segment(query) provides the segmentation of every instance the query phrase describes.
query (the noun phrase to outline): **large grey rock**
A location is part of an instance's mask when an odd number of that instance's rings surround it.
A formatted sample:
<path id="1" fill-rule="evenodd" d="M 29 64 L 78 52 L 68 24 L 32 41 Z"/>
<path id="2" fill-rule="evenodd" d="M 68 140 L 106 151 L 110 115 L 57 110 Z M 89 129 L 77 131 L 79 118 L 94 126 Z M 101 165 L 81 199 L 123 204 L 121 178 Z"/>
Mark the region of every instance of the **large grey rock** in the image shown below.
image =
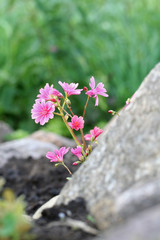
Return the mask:
<path id="1" fill-rule="evenodd" d="M 150 208 L 145 211 L 139 213 L 123 223 L 121 223 L 117 226 L 108 231 L 108 230 L 104 232 L 99 236 L 97 238 L 93 238 L 93 240 L 116 240 L 120 239 L 125 240 L 159 240 L 160 238 L 160 220 L 159 222 L 160 216 L 160 205 L 156 205 L 156 206 Z"/>
<path id="2" fill-rule="evenodd" d="M 5 143 L 0 144 L 0 167 L 1 167 L 9 161 L 15 158 L 22 159 L 26 159 L 30 157 L 36 160 L 37 159 L 44 157 L 48 151 L 53 151 L 58 148 L 54 145 L 54 144 L 42 142 L 42 141 L 31 139 L 33 138 L 25 138 L 23 139 L 10 141 Z"/>
<path id="3" fill-rule="evenodd" d="M 86 200 L 88 208 L 95 219 L 100 229 L 104 229 L 112 225 L 116 222 L 122 221 L 156 204 L 160 203 L 160 119 L 160 62 L 149 74 L 136 92 L 134 100 L 125 109 L 120 112 L 120 117 L 116 119 L 100 140 L 98 145 L 86 161 L 73 176 L 72 180 L 67 183 L 61 193 L 57 204 L 62 202 L 66 203 L 72 199 L 81 196 Z"/>
<path id="4" fill-rule="evenodd" d="M 67 138 L 51 132 L 47 132 L 42 130 L 38 130 L 40 131 L 37 131 L 30 135 L 31 138 L 40 140 L 44 142 L 48 142 L 52 143 L 58 147 L 59 147 L 59 148 L 64 146 L 67 147 L 75 147 L 76 144 L 75 144 L 74 140 Z"/>
<path id="5" fill-rule="evenodd" d="M 0 121 L 0 143 L 4 141 L 5 136 L 11 133 L 12 131 L 13 133 L 13 131 L 10 126 L 6 123 L 2 121 Z"/>

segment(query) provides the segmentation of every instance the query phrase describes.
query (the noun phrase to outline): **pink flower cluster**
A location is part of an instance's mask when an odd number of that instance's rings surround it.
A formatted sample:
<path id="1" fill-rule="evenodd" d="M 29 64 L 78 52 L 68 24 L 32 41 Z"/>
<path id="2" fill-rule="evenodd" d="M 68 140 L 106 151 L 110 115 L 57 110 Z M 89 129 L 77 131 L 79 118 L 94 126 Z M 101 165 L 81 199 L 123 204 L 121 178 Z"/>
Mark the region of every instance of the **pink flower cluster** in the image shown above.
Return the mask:
<path id="1" fill-rule="evenodd" d="M 53 87 L 53 83 L 50 87 L 48 83 L 47 83 L 44 88 L 45 89 L 41 88 L 40 90 L 40 94 L 37 95 L 38 99 L 35 102 L 31 111 L 33 120 L 34 118 L 36 123 L 40 122 L 41 125 L 43 125 L 47 122 L 54 117 L 53 113 L 55 110 L 56 105 L 57 107 L 57 101 L 61 101 L 58 99 L 63 98 L 63 96 L 59 91 L 54 88 Z M 76 89 L 78 86 L 78 82 L 77 84 L 71 83 L 72 84 L 63 83 L 59 81 L 59 83 L 62 87 L 67 95 L 67 96 L 74 95 L 79 95 L 83 89 Z M 48 105 L 48 101 L 52 101 L 49 103 Z M 52 108 L 51 106 L 52 103 Z"/>
<path id="2" fill-rule="evenodd" d="M 40 90 L 40 94 L 37 95 L 38 98 L 33 106 L 32 110 L 31 111 L 32 115 L 32 119 L 35 119 L 35 122 L 38 123 L 40 122 L 41 125 L 43 125 L 47 122 L 54 117 L 53 113 L 57 104 L 57 101 L 61 101 L 59 99 L 63 98 L 63 95 L 59 91 L 54 88 L 53 87 L 53 83 L 50 87 L 48 83 L 47 83 L 44 88 L 45 89 L 41 88 Z M 90 81 L 90 85 L 91 89 L 85 93 L 90 97 L 96 98 L 96 101 L 95 106 L 98 106 L 98 95 L 101 95 L 108 98 L 108 94 L 106 94 L 106 89 L 104 88 L 104 84 L 100 83 L 98 84 L 96 88 L 95 87 L 95 81 L 94 77 L 91 77 Z M 72 95 L 80 95 L 83 89 L 77 89 L 78 85 L 78 82 L 77 84 L 73 83 L 69 84 L 64 82 L 58 81 L 59 84 L 63 89 L 67 97 L 71 96 Z M 82 119 L 83 118 L 79 118 L 78 123 L 76 118 L 72 118 L 72 122 L 73 121 L 70 125 L 73 129 L 78 130 L 83 127 L 84 123 Z M 47 101 L 52 101 L 49 103 Z M 78 124 L 77 126 L 75 125 Z"/>
<path id="3" fill-rule="evenodd" d="M 62 147 L 59 151 L 57 150 L 55 150 L 55 153 L 49 152 L 47 153 L 46 157 L 52 162 L 63 162 L 63 157 L 69 150 L 69 148 Z M 77 146 L 76 148 L 72 148 L 71 151 L 80 161 L 74 162 L 73 165 L 76 165 L 80 163 L 84 160 L 84 157 L 87 157 L 90 150 L 87 148 L 85 153 L 83 157 L 82 152 L 82 150 L 83 146 Z M 86 141 L 91 141 L 91 145 L 93 141 L 97 141 L 97 137 L 103 132 L 103 130 L 97 127 L 94 127 L 94 129 L 90 131 L 90 134 L 86 134 L 84 137 Z"/>
<path id="4" fill-rule="evenodd" d="M 104 88 L 104 84 L 98 83 L 96 87 L 94 77 L 90 77 L 90 90 L 86 87 L 83 88 L 88 96 L 84 109 L 83 116 L 74 115 L 71 109 L 70 105 L 70 101 L 68 98 L 72 95 L 80 95 L 83 89 L 78 89 L 78 83 L 73 83 L 69 84 L 61 81 L 58 82 L 64 91 L 64 95 L 53 87 L 53 83 L 50 87 L 48 83 L 47 83 L 44 88 L 41 88 L 31 111 L 32 117 L 35 121 L 35 123 L 40 123 L 40 125 L 43 125 L 49 121 L 49 119 L 53 119 L 55 115 L 61 116 L 64 122 L 71 134 L 77 145 L 77 147 L 70 150 L 79 160 L 73 163 L 74 166 L 85 161 L 92 150 L 92 145 L 94 141 L 97 141 L 97 137 L 104 131 L 97 127 L 90 131 L 90 134 L 83 135 L 83 131 L 85 120 L 84 122 L 84 117 L 89 98 L 96 98 L 95 106 L 98 106 L 98 96 L 100 95 L 108 98 L 107 90 Z M 62 164 L 68 171 L 71 174 L 70 170 L 68 168 L 65 164 L 63 159 L 65 154 L 67 154 L 70 148 L 61 147 L 60 149 L 53 152 L 49 152 L 45 155 L 51 162 L 55 162 L 59 165 Z M 77 138 L 73 130 L 78 131 L 80 130 L 82 142 Z M 87 146 L 85 141 L 90 141 L 90 144 Z M 71 113 L 66 112 L 70 111 Z M 67 120 L 70 119 L 70 121 Z"/>

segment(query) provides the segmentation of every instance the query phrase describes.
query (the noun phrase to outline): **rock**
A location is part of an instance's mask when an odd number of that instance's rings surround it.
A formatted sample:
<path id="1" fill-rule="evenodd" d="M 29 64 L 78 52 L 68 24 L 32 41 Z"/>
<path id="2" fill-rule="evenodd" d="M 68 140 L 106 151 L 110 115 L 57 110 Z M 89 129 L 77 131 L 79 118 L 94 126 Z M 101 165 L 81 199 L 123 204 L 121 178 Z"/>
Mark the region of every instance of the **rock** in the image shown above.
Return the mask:
<path id="1" fill-rule="evenodd" d="M 5 136 L 9 134 L 13 131 L 10 126 L 6 123 L 2 121 L 0 121 L 0 143 L 4 141 Z"/>
<path id="2" fill-rule="evenodd" d="M 45 143 L 41 141 L 32 139 L 33 138 L 25 138 L 23 139 L 11 141 L 4 143 L 0 144 L 0 168 L 10 160 L 12 160 L 12 158 L 15 158 L 26 159 L 30 157 L 36 160 L 45 156 L 48 151 L 53 151 L 58 148 L 54 145 L 50 143 Z"/>
<path id="3" fill-rule="evenodd" d="M 109 129 L 105 132 L 100 140 L 98 145 L 93 151 L 86 162 L 81 166 L 70 181 L 66 184 L 61 193 L 57 204 L 63 203 L 67 203 L 71 200 L 77 197 L 81 197 L 86 200 L 88 209 L 95 219 L 99 228 L 104 229 L 115 226 L 120 220 L 122 222 L 147 209 L 159 203 L 160 204 L 160 131 L 160 62 L 150 73 L 143 82 L 140 87 L 136 92 L 134 99 L 127 107 L 120 112 L 120 116 L 114 121 Z"/>
<path id="4" fill-rule="evenodd" d="M 103 232 L 99 237 L 93 238 L 95 240 L 116 240 L 120 239 L 127 240 L 159 240 L 160 238 L 160 220 L 159 222 L 160 216 L 160 205 L 158 205 L 148 209 L 144 212 L 137 213 L 137 215 L 128 220 L 123 223 L 122 223 L 108 231 Z"/>
<path id="5" fill-rule="evenodd" d="M 39 130 L 39 131 L 34 132 L 30 137 L 34 139 L 37 139 L 45 142 L 49 142 L 55 144 L 58 148 L 59 146 L 59 148 L 64 146 L 67 147 L 74 147 L 76 146 L 75 142 L 71 139 L 64 137 L 61 136 L 54 133 L 42 131 L 43 130 Z"/>
<path id="6" fill-rule="evenodd" d="M 44 204 L 39 208 L 38 208 L 32 217 L 34 218 L 32 219 L 36 219 L 35 220 L 40 218 L 42 215 L 43 210 L 45 209 L 52 208 L 55 204 L 58 199 L 59 195 L 55 196 Z"/>

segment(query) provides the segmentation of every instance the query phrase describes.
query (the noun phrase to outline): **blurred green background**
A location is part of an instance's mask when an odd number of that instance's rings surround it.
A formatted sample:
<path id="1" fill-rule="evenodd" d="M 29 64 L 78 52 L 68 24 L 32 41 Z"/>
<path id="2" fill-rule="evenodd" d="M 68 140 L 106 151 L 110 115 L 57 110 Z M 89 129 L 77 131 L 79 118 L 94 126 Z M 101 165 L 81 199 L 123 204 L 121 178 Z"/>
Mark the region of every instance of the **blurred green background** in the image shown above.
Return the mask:
<path id="1" fill-rule="evenodd" d="M 125 103 L 126 99 L 132 95 L 139 86 L 146 75 L 160 59 L 160 5 L 158 0 L 75 0 L 0 0 L 0 119 L 8 123 L 16 130 L 20 129 L 29 132 L 42 128 L 32 120 L 30 111 L 40 88 L 45 86 L 46 83 L 53 84 L 55 88 L 61 89 L 57 81 L 74 82 L 80 84 L 80 88 L 85 85 L 88 86 L 90 77 L 93 75 L 97 82 L 103 82 L 110 97 L 106 99 L 100 96 L 100 102 L 99 107 L 94 108 L 95 98 L 89 104 L 86 117 L 86 126 L 89 127 L 96 125 L 103 127 L 111 116 L 106 112 L 110 109 L 119 110 Z M 57 117 L 44 126 L 43 129 L 52 130 L 64 135 L 68 134 L 59 118 Z M 81 94 L 81 97 L 72 97 L 73 102 L 72 106 L 75 113 L 81 116 L 86 99 L 85 94 Z"/>

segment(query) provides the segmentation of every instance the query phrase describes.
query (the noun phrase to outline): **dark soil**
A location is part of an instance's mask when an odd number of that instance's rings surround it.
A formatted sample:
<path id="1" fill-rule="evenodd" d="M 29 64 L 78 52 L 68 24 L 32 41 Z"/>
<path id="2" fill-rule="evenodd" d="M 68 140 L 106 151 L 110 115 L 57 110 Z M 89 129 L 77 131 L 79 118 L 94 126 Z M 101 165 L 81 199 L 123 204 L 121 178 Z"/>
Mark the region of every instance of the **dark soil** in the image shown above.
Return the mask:
<path id="1" fill-rule="evenodd" d="M 80 220 L 86 223 L 91 226 L 95 227 L 94 225 L 90 223 L 87 219 L 88 213 L 86 209 L 85 203 L 82 198 L 78 198 L 74 201 L 71 201 L 67 206 L 63 205 L 49 209 L 43 211 L 41 219 L 37 221 L 36 226 L 36 227 L 33 231 L 33 233 L 37 236 L 36 240 L 42 239 L 49 240 L 79 240 L 91 240 L 92 235 L 80 230 L 76 229 L 66 226 L 61 226 L 61 224 L 58 225 L 60 226 L 54 226 L 55 222 L 59 221 L 59 223 L 63 222 L 63 219 L 70 218 L 76 220 Z"/>
<path id="2" fill-rule="evenodd" d="M 25 199 L 26 203 L 26 210 L 27 214 L 31 215 L 44 203 L 53 197 L 59 194 L 62 188 L 67 181 L 66 178 L 70 176 L 64 167 L 60 166 L 54 168 L 54 164 L 49 162 L 47 158 L 36 160 L 30 158 L 25 160 L 19 159 L 11 159 L 0 171 L 0 176 L 4 177 L 6 182 L 4 188 L 9 188 L 13 190 L 17 196 L 23 195 Z M 93 227 L 93 224 L 86 218 L 89 214 L 86 209 L 84 200 L 79 198 L 74 201 L 70 202 L 67 206 L 62 205 L 48 210 L 43 211 L 42 216 L 39 220 L 35 222 L 32 232 L 37 235 L 36 240 L 88 240 L 94 237 L 92 235 L 87 233 L 81 230 L 76 229 L 66 226 L 54 226 L 53 222 L 57 221 L 61 222 L 63 219 L 70 218 L 82 221 Z M 73 166 L 72 164 L 76 159 L 68 154 L 66 161 L 72 173 L 78 169 L 78 166 Z M 72 159 L 70 162 L 70 158 Z"/>

